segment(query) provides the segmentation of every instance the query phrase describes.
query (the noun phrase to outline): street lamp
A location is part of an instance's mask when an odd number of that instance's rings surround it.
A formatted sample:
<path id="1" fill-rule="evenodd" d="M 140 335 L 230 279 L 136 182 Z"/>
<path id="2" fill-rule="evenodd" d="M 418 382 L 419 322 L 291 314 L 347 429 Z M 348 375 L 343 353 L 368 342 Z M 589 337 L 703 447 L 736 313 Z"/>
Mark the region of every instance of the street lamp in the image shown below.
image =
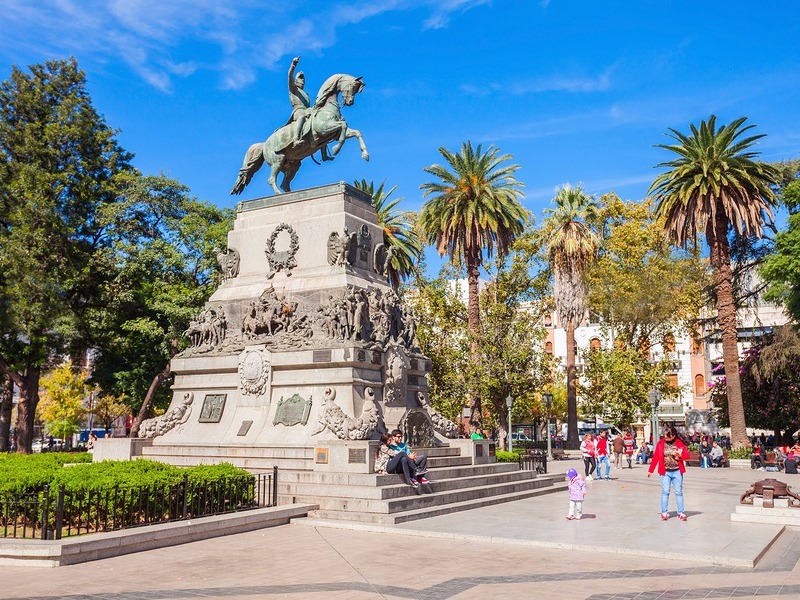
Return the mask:
<path id="1" fill-rule="evenodd" d="M 547 458 L 550 462 L 553 460 L 551 444 L 551 434 L 550 425 L 551 409 L 553 397 L 553 394 L 549 393 L 544 393 L 543 397 L 547 410 Z"/>
<path id="2" fill-rule="evenodd" d="M 658 420 L 658 415 L 657 410 L 660 403 L 660 394 L 657 390 L 653 389 L 649 393 L 648 397 L 651 407 L 651 424 L 653 441 L 653 445 L 657 444 Z"/>
<path id="3" fill-rule="evenodd" d="M 511 414 L 513 403 L 513 399 L 510 394 L 505 398 L 506 405 L 508 409 L 508 451 L 511 452 L 513 451 L 512 434 L 512 418 Z"/>

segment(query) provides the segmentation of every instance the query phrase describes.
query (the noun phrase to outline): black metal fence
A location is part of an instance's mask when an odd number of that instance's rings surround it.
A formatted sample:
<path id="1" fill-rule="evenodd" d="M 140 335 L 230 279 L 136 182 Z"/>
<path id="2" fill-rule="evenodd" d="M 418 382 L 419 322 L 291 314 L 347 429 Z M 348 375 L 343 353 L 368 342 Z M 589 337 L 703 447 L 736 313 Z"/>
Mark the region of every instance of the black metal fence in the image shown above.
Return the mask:
<path id="1" fill-rule="evenodd" d="M 277 505 L 277 466 L 271 473 L 260 474 L 251 479 L 223 479 L 211 481 L 190 482 L 186 473 L 180 484 L 126 489 L 116 488 L 104 491 L 68 492 L 61 485 L 54 494 L 47 484 L 40 493 L 0 496 L 0 532 L 4 538 L 53 539 L 91 533 L 116 530 L 234 512 Z"/>
<path id="2" fill-rule="evenodd" d="M 520 470 L 531 470 L 535 471 L 539 474 L 547 474 L 547 456 L 546 452 L 534 450 L 519 455 L 519 464 Z"/>

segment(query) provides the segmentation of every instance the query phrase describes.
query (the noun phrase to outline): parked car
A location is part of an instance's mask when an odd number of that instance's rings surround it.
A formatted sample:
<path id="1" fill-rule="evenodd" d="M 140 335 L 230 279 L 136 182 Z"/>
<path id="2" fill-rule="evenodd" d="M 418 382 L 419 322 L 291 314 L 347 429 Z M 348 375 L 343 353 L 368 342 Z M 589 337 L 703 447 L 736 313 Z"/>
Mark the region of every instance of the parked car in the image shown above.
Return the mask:
<path id="1" fill-rule="evenodd" d="M 512 433 L 511 436 L 511 440 L 514 441 L 530 441 L 530 437 L 529 439 L 524 433 Z"/>

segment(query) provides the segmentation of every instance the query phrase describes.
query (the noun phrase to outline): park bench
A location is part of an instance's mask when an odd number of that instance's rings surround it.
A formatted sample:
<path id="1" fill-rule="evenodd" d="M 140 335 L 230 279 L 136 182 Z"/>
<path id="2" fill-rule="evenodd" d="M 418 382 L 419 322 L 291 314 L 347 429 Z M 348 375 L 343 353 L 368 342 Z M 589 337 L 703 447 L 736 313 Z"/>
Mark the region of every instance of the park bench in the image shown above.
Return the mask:
<path id="1" fill-rule="evenodd" d="M 689 458 L 685 461 L 687 466 L 700 466 L 700 452 L 696 450 L 689 450 Z M 723 451 L 723 459 L 721 463 L 723 467 L 729 467 L 730 463 L 729 456 L 727 451 Z"/>

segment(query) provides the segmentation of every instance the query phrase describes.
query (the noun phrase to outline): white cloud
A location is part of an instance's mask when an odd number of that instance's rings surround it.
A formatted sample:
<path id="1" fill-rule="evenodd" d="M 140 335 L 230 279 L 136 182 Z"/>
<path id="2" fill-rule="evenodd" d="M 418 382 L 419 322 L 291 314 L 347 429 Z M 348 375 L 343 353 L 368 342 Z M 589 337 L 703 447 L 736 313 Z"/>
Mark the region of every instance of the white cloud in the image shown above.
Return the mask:
<path id="1" fill-rule="evenodd" d="M 46 57 L 56 54 L 77 54 L 101 62 L 122 61 L 147 82 L 162 91 L 169 92 L 174 78 L 190 76 L 199 70 L 217 70 L 222 88 L 240 89 L 255 80 L 258 70 L 276 68 L 290 54 L 322 50 L 336 43 L 338 30 L 390 11 L 412 10 L 420 6 L 398 0 L 365 0 L 324 4 L 313 3 L 313 8 L 248 0 L 224 3 L 217 0 L 43 0 L 33 3 L 28 0 L 3 0 L 3 17 L 0 21 L 0 52 L 15 61 L 20 54 Z M 423 7 L 433 11 L 422 27 L 435 28 L 447 26 L 451 14 L 486 4 L 491 0 L 424 0 Z M 198 43 L 206 45 L 204 56 L 216 56 L 206 62 L 187 54 Z"/>
<path id="2" fill-rule="evenodd" d="M 486 84 L 464 84 L 459 87 L 466 93 L 479 96 L 497 93 L 505 93 L 518 96 L 541 93 L 550 92 L 590 93 L 610 90 L 612 86 L 611 76 L 615 68 L 613 65 L 598 75 L 593 77 L 574 76 L 562 74 L 552 75 L 548 77 L 524 80 L 516 80 L 508 82 L 493 82 Z"/>

